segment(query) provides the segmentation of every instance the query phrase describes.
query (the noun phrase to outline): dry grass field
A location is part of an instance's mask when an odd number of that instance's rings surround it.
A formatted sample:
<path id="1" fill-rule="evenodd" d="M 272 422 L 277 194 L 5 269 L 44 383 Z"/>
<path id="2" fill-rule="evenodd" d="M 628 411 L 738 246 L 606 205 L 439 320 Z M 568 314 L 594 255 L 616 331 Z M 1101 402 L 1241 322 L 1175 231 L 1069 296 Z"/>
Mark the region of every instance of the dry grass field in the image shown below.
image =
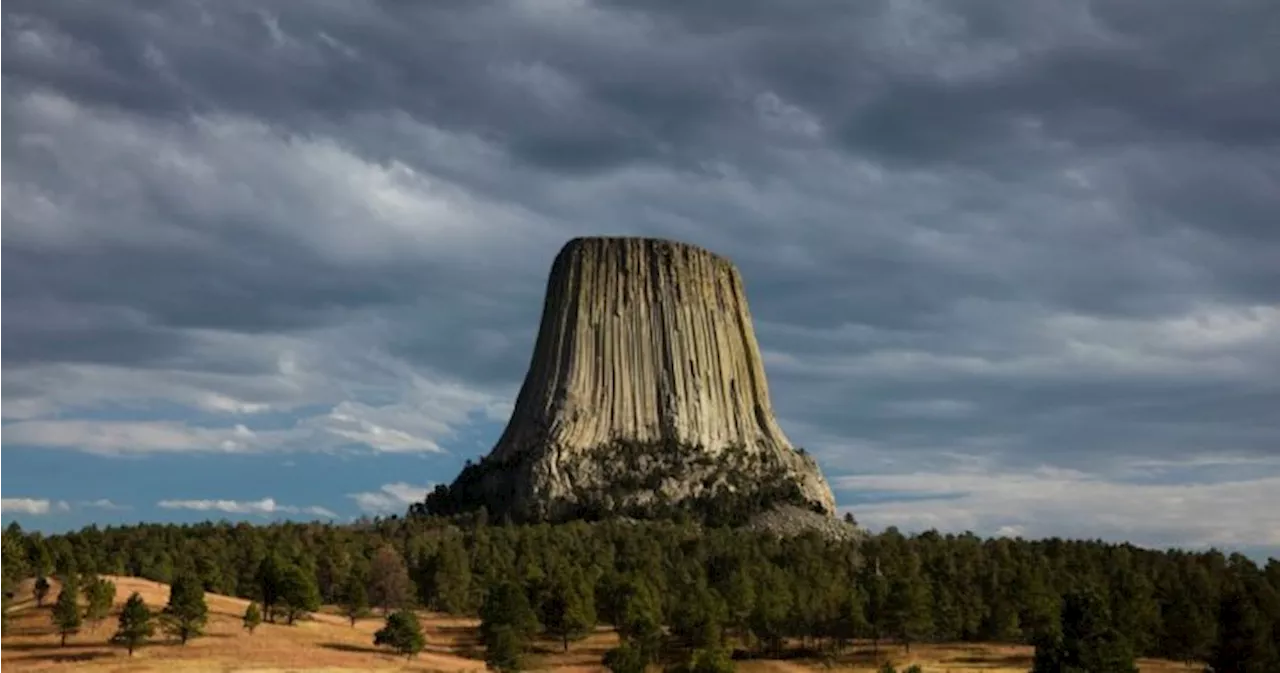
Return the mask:
<path id="1" fill-rule="evenodd" d="M 49 605 L 37 609 L 28 582 L 14 602 L 0 652 L 5 673 L 40 671 L 140 672 L 145 671 L 275 673 L 289 672 L 418 671 L 462 672 L 486 670 L 477 645 L 476 622 L 433 614 L 422 615 L 429 647 L 411 662 L 372 646 L 373 633 L 381 624 L 381 618 L 364 619 L 354 627 L 337 614 L 321 613 L 295 626 L 264 624 L 252 635 L 241 628 L 240 618 L 248 604 L 247 600 L 210 594 L 206 596 L 211 615 L 206 635 L 183 646 L 158 640 L 129 657 L 122 648 L 106 644 L 115 628 L 115 615 L 95 626 L 88 626 L 62 647 L 51 623 Z M 967 645 L 916 646 L 909 655 L 895 646 L 880 649 L 900 667 L 918 662 L 927 673 L 1022 673 L 1030 668 L 1031 652 L 1027 647 Z M 616 644 L 616 635 L 603 628 L 592 636 L 573 645 L 568 653 L 561 653 L 557 644 L 548 642 L 528 661 L 532 669 L 568 673 L 591 673 L 603 670 L 600 662 L 605 652 Z M 740 673 L 815 673 L 819 671 L 873 671 L 876 666 L 869 647 L 862 647 L 831 667 L 807 660 L 755 660 L 739 662 Z M 168 597 L 168 586 L 136 578 L 112 577 L 117 586 L 116 609 L 136 590 L 154 610 L 164 605 Z M 1142 673 L 1185 673 L 1190 669 L 1170 662 L 1142 661 Z M 48 603 L 58 594 L 55 586 Z"/>

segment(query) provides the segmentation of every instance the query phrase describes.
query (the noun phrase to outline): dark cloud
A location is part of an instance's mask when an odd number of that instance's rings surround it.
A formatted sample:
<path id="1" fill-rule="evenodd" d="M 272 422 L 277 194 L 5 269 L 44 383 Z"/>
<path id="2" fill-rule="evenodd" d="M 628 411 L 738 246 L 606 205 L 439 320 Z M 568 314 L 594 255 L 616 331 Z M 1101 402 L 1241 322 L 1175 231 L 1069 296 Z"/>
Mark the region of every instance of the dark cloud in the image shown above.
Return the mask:
<path id="1" fill-rule="evenodd" d="M 507 402 L 529 359 L 547 270 L 557 248 L 572 235 L 632 233 L 681 238 L 728 255 L 742 267 L 780 412 L 796 437 L 838 470 L 885 456 L 916 467 L 957 452 L 997 456 L 1008 465 L 1118 469 L 1127 459 L 1274 454 L 1280 430 L 1266 412 L 1280 403 L 1280 227 L 1280 65 L 1275 2 L 777 2 L 118 2 L 8 1 L 3 26 L 5 401 L 25 418 L 94 407 L 111 393 L 161 396 L 214 413 L 269 406 L 335 410 L 316 424 L 365 437 L 400 423 L 414 447 L 449 437 L 476 410 Z"/>

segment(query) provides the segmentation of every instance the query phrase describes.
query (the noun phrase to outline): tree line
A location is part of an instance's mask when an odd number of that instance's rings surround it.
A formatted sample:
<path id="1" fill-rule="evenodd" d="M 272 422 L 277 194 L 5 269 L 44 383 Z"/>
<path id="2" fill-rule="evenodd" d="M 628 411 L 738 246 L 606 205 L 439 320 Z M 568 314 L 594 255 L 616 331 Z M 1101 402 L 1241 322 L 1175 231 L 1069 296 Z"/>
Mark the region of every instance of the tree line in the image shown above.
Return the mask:
<path id="1" fill-rule="evenodd" d="M 733 657 L 774 656 L 804 648 L 816 656 L 837 656 L 856 639 L 884 649 L 940 640 L 1035 644 L 1037 670 L 1131 671 L 1134 656 L 1209 662 L 1216 671 L 1280 671 L 1280 560 L 1259 564 L 1242 555 L 1211 551 L 1153 550 L 1098 541 L 995 539 L 931 532 L 908 536 L 892 529 L 856 542 L 836 542 L 811 534 L 783 539 L 766 533 L 669 521 L 612 520 L 551 525 L 491 525 L 482 514 L 464 521 L 427 516 L 383 518 L 345 526 L 313 523 L 96 526 L 50 537 L 11 526 L 3 533 L 5 594 L 18 578 L 36 578 L 37 597 L 44 578 L 130 575 L 251 599 L 260 619 L 290 624 L 325 604 L 338 605 L 353 622 L 376 610 L 387 621 L 376 641 L 411 655 L 423 646 L 414 607 L 482 618 L 481 638 L 494 668 L 517 671 L 534 638 L 552 639 L 564 649 L 602 623 L 615 626 L 624 643 L 605 662 L 615 671 L 638 671 L 655 662 L 702 673 L 731 669 Z"/>

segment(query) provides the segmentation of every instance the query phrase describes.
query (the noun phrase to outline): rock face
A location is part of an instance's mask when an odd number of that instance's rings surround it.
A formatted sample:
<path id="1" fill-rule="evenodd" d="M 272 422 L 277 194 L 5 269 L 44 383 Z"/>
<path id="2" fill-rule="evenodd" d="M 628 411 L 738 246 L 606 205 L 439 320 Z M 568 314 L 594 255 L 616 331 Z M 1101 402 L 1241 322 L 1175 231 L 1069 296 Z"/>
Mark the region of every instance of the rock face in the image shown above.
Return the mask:
<path id="1" fill-rule="evenodd" d="M 831 516 L 836 510 L 831 492 L 811 456 L 793 448 L 774 419 L 761 359 L 739 273 L 730 261 L 700 248 L 671 241 L 636 238 L 578 238 L 561 249 L 552 266 L 535 351 L 509 423 L 491 454 L 478 464 L 468 466 L 451 487 L 438 489 L 427 501 L 427 510 L 446 514 L 485 505 L 493 516 L 505 514 L 517 520 L 558 520 L 608 514 L 650 516 L 673 509 L 718 510 L 754 511 L 781 502 Z"/>

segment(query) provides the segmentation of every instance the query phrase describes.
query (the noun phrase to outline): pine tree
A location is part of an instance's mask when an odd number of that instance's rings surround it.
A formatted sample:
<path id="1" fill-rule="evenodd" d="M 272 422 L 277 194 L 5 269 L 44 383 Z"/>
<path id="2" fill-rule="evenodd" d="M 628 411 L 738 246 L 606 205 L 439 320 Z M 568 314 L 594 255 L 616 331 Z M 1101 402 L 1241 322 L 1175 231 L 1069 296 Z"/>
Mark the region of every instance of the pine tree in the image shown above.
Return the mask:
<path id="1" fill-rule="evenodd" d="M 500 627 L 509 627 L 524 645 L 540 628 L 536 614 L 531 607 L 523 589 L 513 582 L 507 581 L 499 584 L 490 591 L 481 610 L 481 621 L 480 630 L 482 639 L 487 644 L 492 633 Z"/>
<path id="2" fill-rule="evenodd" d="M 675 666 L 665 669 L 669 673 L 732 673 L 735 669 L 734 662 L 727 652 L 720 648 L 710 648 L 706 649 L 696 649 L 691 652 L 688 658 Z"/>
<path id="3" fill-rule="evenodd" d="M 1260 673 L 1280 670 L 1280 653 L 1276 653 L 1280 646 L 1274 641 L 1271 626 L 1256 605 L 1254 595 L 1239 583 L 1234 583 L 1225 592 L 1219 602 L 1218 613 L 1218 636 L 1209 654 L 1209 663 L 1214 673 Z"/>
<path id="4" fill-rule="evenodd" d="M 889 607 L 889 591 L 888 582 L 882 573 L 877 559 L 869 559 L 860 572 L 859 580 L 864 598 L 864 614 L 866 626 L 873 645 L 873 657 L 879 659 L 879 643 L 890 626 Z"/>
<path id="5" fill-rule="evenodd" d="M 1109 592 L 1112 616 L 1116 629 L 1132 646 L 1135 652 L 1146 652 L 1151 650 L 1161 625 L 1159 606 L 1154 597 L 1154 588 L 1150 579 L 1135 569 L 1132 555 L 1123 546 L 1112 562 Z"/>
<path id="6" fill-rule="evenodd" d="M 61 645 L 65 647 L 68 636 L 79 632 L 82 622 L 81 614 L 77 600 L 77 594 L 76 577 L 69 575 L 64 575 L 63 584 L 55 603 L 52 614 L 53 621 L 61 637 Z"/>
<path id="7" fill-rule="evenodd" d="M 331 538 L 326 541 L 317 561 L 315 574 L 317 586 L 320 590 L 322 603 L 340 603 L 342 599 L 341 591 L 343 584 L 353 565 L 347 552 L 337 545 L 335 540 Z"/>
<path id="8" fill-rule="evenodd" d="M 204 595 L 204 588 L 192 574 L 182 574 L 177 577 L 171 585 L 169 602 L 162 612 L 160 617 L 164 630 L 185 645 L 190 638 L 203 635 L 203 629 L 207 621 L 208 610 Z"/>
<path id="9" fill-rule="evenodd" d="M 1032 673 L 1137 673 L 1132 648 L 1119 631 L 1114 628 L 1108 606 L 1096 591 L 1085 589 L 1068 594 L 1064 599 L 1061 618 L 1061 632 L 1042 636 L 1036 644 Z"/>
<path id="10" fill-rule="evenodd" d="M 751 632 L 766 645 L 771 652 L 778 653 L 788 629 L 788 620 L 792 610 L 793 600 L 791 585 L 785 572 L 771 564 L 765 564 L 757 578 L 755 609 L 750 620 Z"/>
<path id="11" fill-rule="evenodd" d="M 911 644 L 929 636 L 932 628 L 932 604 L 930 588 L 921 577 L 919 560 L 913 555 L 908 555 L 900 564 L 889 580 L 885 611 L 885 628 L 903 644 L 909 653 Z"/>
<path id="12" fill-rule="evenodd" d="M 725 601 L 727 617 L 726 625 L 739 637 L 744 636 L 749 628 L 750 618 L 755 606 L 756 598 L 756 589 L 753 579 L 744 564 L 739 564 L 728 574 L 725 586 L 719 590 Z"/>
<path id="13" fill-rule="evenodd" d="M 536 614 L 531 607 L 522 587 L 511 581 L 504 581 L 491 589 L 480 611 L 481 621 L 480 629 L 481 639 L 486 651 L 486 662 L 496 670 L 507 672 L 520 670 L 522 663 L 521 655 L 529 640 L 540 628 Z"/>
<path id="14" fill-rule="evenodd" d="M 688 590 L 681 592 L 681 598 L 674 608 L 670 621 L 670 631 L 673 637 L 689 649 L 713 649 L 720 646 L 723 640 L 723 625 L 726 618 L 723 603 L 715 593 L 700 582 Z"/>
<path id="15" fill-rule="evenodd" d="M 96 624 L 107 617 L 115 599 L 116 587 L 113 582 L 99 577 L 91 577 L 85 584 L 83 591 L 86 599 L 87 605 L 85 613 L 85 618 L 92 623 Z"/>
<path id="16" fill-rule="evenodd" d="M 633 579 L 625 583 L 623 603 L 615 625 L 624 643 L 629 644 L 648 662 L 656 661 L 662 644 L 662 606 L 656 590 L 644 580 Z"/>
<path id="17" fill-rule="evenodd" d="M 411 658 L 425 647 L 425 641 L 419 620 L 414 612 L 407 610 L 401 610 L 387 616 L 385 626 L 375 633 L 374 642 L 376 646 L 389 646 L 399 653 Z"/>
<path id="18" fill-rule="evenodd" d="M 514 673 L 523 669 L 523 650 L 525 646 L 525 638 L 518 633 L 516 628 L 503 624 L 490 630 L 485 640 L 485 662 L 492 669 L 501 673 Z"/>
<path id="19" fill-rule="evenodd" d="M 413 592 L 413 586 L 403 556 L 391 546 L 383 545 L 376 553 L 371 563 L 369 577 L 369 598 L 386 614 L 392 610 L 402 608 L 406 606 Z"/>
<path id="20" fill-rule="evenodd" d="M 866 603 L 866 597 L 858 586 L 854 585 L 846 589 L 839 605 L 833 634 L 836 638 L 839 651 L 843 649 L 846 644 L 854 640 L 867 631 Z"/>
<path id="21" fill-rule="evenodd" d="M 0 551 L 0 566 L 3 570 L 0 574 L 11 580 L 20 580 L 26 577 L 31 569 L 27 558 L 23 531 L 18 523 L 14 521 L 9 524 L 0 538 L 0 543 L 3 547 Z"/>
<path id="22" fill-rule="evenodd" d="M 46 576 L 42 575 L 35 580 L 33 588 L 33 592 L 37 603 L 37 607 L 43 607 L 45 601 L 51 589 L 51 585 Z"/>
<path id="23" fill-rule="evenodd" d="M 368 615 L 369 610 L 365 578 L 353 567 L 347 577 L 341 592 L 341 605 L 344 615 L 349 619 L 352 626 L 354 627 L 358 619 Z"/>
<path id="24" fill-rule="evenodd" d="M 1162 617 L 1163 628 L 1161 643 L 1162 654 L 1188 664 L 1206 657 L 1213 642 L 1214 634 L 1214 625 L 1212 614 L 1187 591 L 1178 591 L 1167 606 Z"/>
<path id="25" fill-rule="evenodd" d="M 603 662 L 604 666 L 613 673 L 644 673 L 650 661 L 641 649 L 631 644 L 623 642 L 619 647 L 606 651 Z"/>
<path id="26" fill-rule="evenodd" d="M 433 580 L 433 594 L 437 602 L 436 606 L 440 611 L 451 614 L 472 614 L 475 607 L 473 596 L 473 578 L 466 550 L 460 541 L 451 536 L 442 540 Z"/>
<path id="27" fill-rule="evenodd" d="M 251 602 L 247 607 L 242 619 L 242 624 L 244 629 L 248 630 L 251 635 L 255 632 L 256 628 L 263 622 L 261 610 L 256 602 Z"/>
<path id="28" fill-rule="evenodd" d="M 1022 605 L 1018 615 L 1018 622 L 1022 632 L 1023 642 L 1034 642 L 1037 637 L 1055 632 L 1060 628 L 1059 621 L 1062 600 L 1047 582 L 1048 571 L 1041 565 L 1031 568 L 1027 568 L 1019 583 L 1020 588 L 1019 593 Z"/>
<path id="29" fill-rule="evenodd" d="M 133 655 L 135 649 L 140 646 L 154 634 L 154 626 L 152 622 L 152 613 L 145 604 L 139 593 L 134 592 L 126 602 L 120 614 L 117 631 L 111 639 L 111 643 L 126 646 L 129 656 Z"/>
<path id="30" fill-rule="evenodd" d="M 555 582 L 541 605 L 542 622 L 548 634 L 562 640 L 563 651 L 568 652 L 570 641 L 581 639 L 590 633 L 596 622 L 596 613 L 593 593 L 582 578 L 562 578 Z"/>
<path id="31" fill-rule="evenodd" d="M 292 625 L 300 618 L 320 608 L 320 597 L 313 575 L 305 569 L 297 565 L 291 564 L 283 569 L 280 579 L 278 600 L 285 613 L 287 624 Z"/>
<path id="32" fill-rule="evenodd" d="M 261 560 L 254 578 L 258 595 L 262 603 L 262 607 L 266 621 L 274 623 L 277 604 L 280 598 L 280 588 L 283 570 L 281 561 L 274 553 L 270 553 Z"/>

